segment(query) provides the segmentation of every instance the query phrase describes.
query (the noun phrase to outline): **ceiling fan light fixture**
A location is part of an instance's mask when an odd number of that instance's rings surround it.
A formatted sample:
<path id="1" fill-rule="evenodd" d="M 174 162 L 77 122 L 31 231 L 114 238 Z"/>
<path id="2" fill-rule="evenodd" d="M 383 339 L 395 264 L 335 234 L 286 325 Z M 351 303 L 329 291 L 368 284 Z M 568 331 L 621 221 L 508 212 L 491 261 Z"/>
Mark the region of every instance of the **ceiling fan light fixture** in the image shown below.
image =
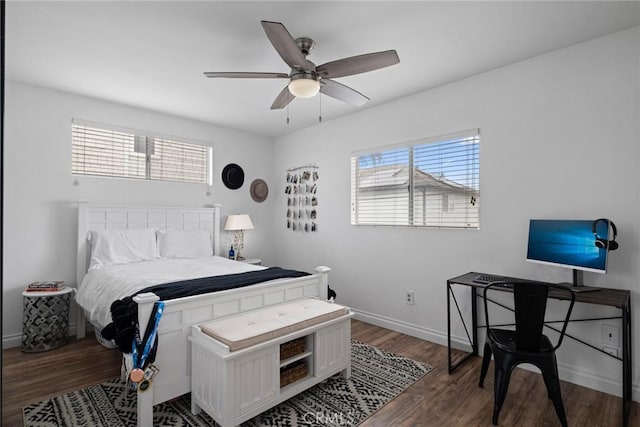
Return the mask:
<path id="1" fill-rule="evenodd" d="M 272 72 L 204 72 L 205 76 L 209 78 L 234 78 L 289 79 L 288 85 L 281 89 L 270 107 L 272 111 L 286 107 L 296 98 L 312 98 L 320 92 L 325 95 L 355 106 L 361 106 L 371 100 L 357 91 L 332 79 L 340 77 L 345 77 L 375 70 L 398 64 L 400 60 L 396 51 L 392 50 L 368 53 L 334 60 L 317 66 L 311 61 L 306 58 L 315 46 L 315 41 L 307 36 L 294 39 L 282 23 L 262 20 L 261 24 L 269 40 L 281 58 L 290 69 L 290 73 Z"/>
<path id="2" fill-rule="evenodd" d="M 320 88 L 320 84 L 317 78 L 311 74 L 308 74 L 299 74 L 292 76 L 288 88 L 291 94 L 297 97 L 302 98 L 309 98 L 313 97 L 318 94 Z"/>

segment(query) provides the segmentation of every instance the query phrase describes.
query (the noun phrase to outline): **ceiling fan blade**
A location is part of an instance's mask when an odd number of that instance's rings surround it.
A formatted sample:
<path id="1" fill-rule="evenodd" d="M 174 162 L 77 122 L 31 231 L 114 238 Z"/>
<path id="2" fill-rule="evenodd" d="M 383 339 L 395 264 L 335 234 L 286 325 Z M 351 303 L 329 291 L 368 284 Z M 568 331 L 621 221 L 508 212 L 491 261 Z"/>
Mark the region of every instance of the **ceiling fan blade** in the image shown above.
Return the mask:
<path id="1" fill-rule="evenodd" d="M 271 106 L 271 110 L 277 109 L 281 109 L 287 106 L 295 97 L 295 96 L 291 94 L 287 86 L 286 85 L 276 98 Z"/>
<path id="2" fill-rule="evenodd" d="M 264 31 L 277 52 L 288 66 L 295 69 L 299 69 L 307 71 L 311 71 L 313 69 L 313 65 L 308 61 L 288 31 L 282 23 L 266 21 L 261 21 Z"/>
<path id="3" fill-rule="evenodd" d="M 320 92 L 324 94 L 344 102 L 357 106 L 361 106 L 368 102 L 369 98 L 349 87 L 335 81 L 326 78 L 321 80 Z"/>
<path id="4" fill-rule="evenodd" d="M 316 68 L 316 72 L 324 77 L 333 78 L 343 77 L 353 75 L 378 69 L 393 65 L 400 62 L 399 58 L 395 50 L 389 50 L 387 51 L 377 52 L 350 57 L 341 59 L 323 64 Z"/>
<path id="5" fill-rule="evenodd" d="M 277 73 L 255 72 L 205 72 L 204 75 L 210 78 L 289 78 L 289 75 L 285 73 Z"/>

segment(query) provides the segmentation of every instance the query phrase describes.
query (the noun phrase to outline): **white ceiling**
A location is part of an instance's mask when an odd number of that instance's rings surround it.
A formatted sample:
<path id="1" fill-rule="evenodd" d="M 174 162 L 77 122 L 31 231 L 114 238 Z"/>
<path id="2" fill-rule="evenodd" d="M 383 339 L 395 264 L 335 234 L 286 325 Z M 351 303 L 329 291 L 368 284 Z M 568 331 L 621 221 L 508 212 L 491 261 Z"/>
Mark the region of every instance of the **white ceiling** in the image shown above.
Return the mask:
<path id="1" fill-rule="evenodd" d="M 278 79 L 260 80 L 208 79 L 201 74 L 205 71 L 237 71 L 290 72 L 270 43 L 260 24 L 261 19 L 282 22 L 294 37 L 307 36 L 316 40 L 317 46 L 308 58 L 317 64 L 368 52 L 397 49 L 401 64 L 363 74 L 335 79 L 372 98 L 364 107 L 354 107 L 322 95 L 321 110 L 325 121 L 550 51 L 638 25 L 640 21 L 639 2 L 586 1 L 542 2 L 368 2 L 301 2 L 136 1 L 116 2 L 39 2 L 9 1 L 6 5 L 6 76 L 8 80 L 75 93 L 244 130 L 273 137 L 317 124 L 320 107 L 319 98 L 293 100 L 289 107 L 290 124 L 286 124 L 286 109 L 273 111 L 268 108 L 287 81 Z"/>

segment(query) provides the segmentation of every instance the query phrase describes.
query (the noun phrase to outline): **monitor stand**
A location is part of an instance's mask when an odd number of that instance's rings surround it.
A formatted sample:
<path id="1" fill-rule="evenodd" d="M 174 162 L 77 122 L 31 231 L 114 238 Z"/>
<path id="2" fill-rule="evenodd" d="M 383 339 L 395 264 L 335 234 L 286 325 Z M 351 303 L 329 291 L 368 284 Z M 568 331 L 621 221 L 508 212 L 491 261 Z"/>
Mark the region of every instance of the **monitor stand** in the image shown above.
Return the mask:
<path id="1" fill-rule="evenodd" d="M 573 269 L 573 283 L 569 283 L 565 282 L 559 284 L 570 286 L 572 291 L 579 293 L 598 291 L 602 290 L 598 287 L 585 286 L 583 279 L 584 272 L 581 270 Z"/>

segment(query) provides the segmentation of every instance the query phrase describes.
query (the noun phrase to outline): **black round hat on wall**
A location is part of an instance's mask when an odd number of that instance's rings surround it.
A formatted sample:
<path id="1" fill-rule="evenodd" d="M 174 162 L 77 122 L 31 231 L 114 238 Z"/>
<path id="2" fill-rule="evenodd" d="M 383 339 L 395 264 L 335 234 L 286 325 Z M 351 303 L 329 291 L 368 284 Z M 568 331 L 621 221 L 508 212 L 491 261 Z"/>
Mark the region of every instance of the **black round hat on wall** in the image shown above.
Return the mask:
<path id="1" fill-rule="evenodd" d="M 230 163 L 223 168 L 222 175 L 222 180 L 225 186 L 230 189 L 237 189 L 243 186 L 244 180 L 244 171 L 238 164 Z"/>

